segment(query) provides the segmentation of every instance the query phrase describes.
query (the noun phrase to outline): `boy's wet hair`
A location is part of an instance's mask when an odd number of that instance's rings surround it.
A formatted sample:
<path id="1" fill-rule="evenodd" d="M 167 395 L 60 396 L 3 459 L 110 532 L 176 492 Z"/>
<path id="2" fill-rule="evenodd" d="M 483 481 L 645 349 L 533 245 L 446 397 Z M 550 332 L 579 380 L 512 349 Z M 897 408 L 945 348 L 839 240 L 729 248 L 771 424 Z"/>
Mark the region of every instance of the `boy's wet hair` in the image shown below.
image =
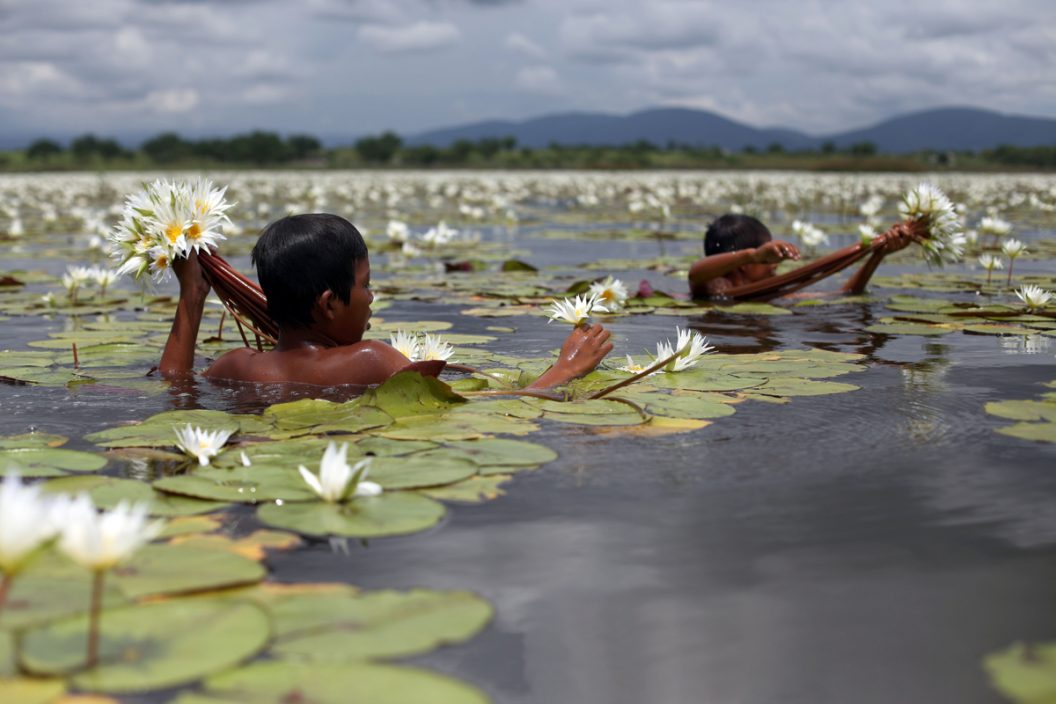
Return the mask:
<path id="1" fill-rule="evenodd" d="M 772 239 L 772 235 L 766 226 L 756 218 L 747 215 L 735 214 L 725 214 L 716 219 L 708 226 L 704 240 L 704 251 L 706 256 L 761 246 Z"/>
<path id="2" fill-rule="evenodd" d="M 355 263 L 367 256 L 368 250 L 360 232 L 346 219 L 333 214 L 317 213 L 286 216 L 265 227 L 252 251 L 252 261 L 257 271 L 259 282 L 268 301 L 268 314 L 278 325 L 288 327 L 308 327 L 313 323 L 312 308 L 319 295 L 329 289 L 345 303 L 349 303 L 351 287 L 355 282 Z"/>

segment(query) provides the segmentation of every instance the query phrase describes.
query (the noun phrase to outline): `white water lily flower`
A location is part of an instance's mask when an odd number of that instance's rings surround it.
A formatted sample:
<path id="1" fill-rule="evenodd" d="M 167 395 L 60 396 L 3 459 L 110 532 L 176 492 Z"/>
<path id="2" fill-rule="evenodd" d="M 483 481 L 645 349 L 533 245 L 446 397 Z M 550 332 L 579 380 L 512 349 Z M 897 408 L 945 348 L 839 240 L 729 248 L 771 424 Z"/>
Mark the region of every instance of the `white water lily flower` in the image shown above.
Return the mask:
<path id="1" fill-rule="evenodd" d="M 412 362 L 418 361 L 420 352 L 418 337 L 415 333 L 410 333 L 402 330 L 398 330 L 390 336 L 390 345 Z"/>
<path id="2" fill-rule="evenodd" d="M 999 258 L 991 254 L 985 253 L 978 257 L 978 262 L 980 266 L 988 271 L 991 271 L 1003 268 L 1003 261 Z"/>
<path id="3" fill-rule="evenodd" d="M 57 527 L 50 518 L 53 501 L 42 496 L 39 485 L 23 484 L 17 472 L 10 471 L 0 487 L 0 571 L 7 576 L 15 574 L 33 553 L 57 533 Z"/>
<path id="4" fill-rule="evenodd" d="M 619 370 L 633 374 L 637 374 L 645 371 L 649 367 L 636 362 L 635 362 L 631 355 L 627 354 L 626 357 L 626 364 L 616 368 Z M 649 375 L 663 372 L 662 368 Z"/>
<path id="5" fill-rule="evenodd" d="M 389 239 L 394 242 L 403 243 L 408 241 L 410 234 L 408 225 L 404 222 L 397 220 L 390 220 L 385 231 Z"/>
<path id="6" fill-rule="evenodd" d="M 863 223 L 858 225 L 860 241 L 863 245 L 869 245 L 880 233 L 872 225 Z"/>
<path id="7" fill-rule="evenodd" d="M 234 432 L 230 430 L 205 431 L 189 424 L 182 428 L 174 428 L 177 438 L 176 446 L 189 455 L 198 459 L 200 466 L 207 466 L 211 458 L 217 456 L 220 450 Z"/>
<path id="8" fill-rule="evenodd" d="M 1024 285 L 1015 292 L 1017 297 L 1031 310 L 1046 306 L 1053 297 L 1053 293 L 1035 285 Z"/>
<path id="9" fill-rule="evenodd" d="M 246 453 L 245 451 L 240 451 L 240 459 L 242 466 L 246 467 L 250 467 L 252 464 L 250 457 Z"/>
<path id="10" fill-rule="evenodd" d="M 708 344 L 706 337 L 695 331 L 676 327 L 677 340 L 674 347 L 666 346 L 667 355 L 660 355 L 661 350 L 658 344 L 657 360 L 663 359 L 679 350 L 679 355 L 670 363 L 664 367 L 667 372 L 678 372 L 695 366 L 699 361 L 701 357 L 715 348 Z"/>
<path id="11" fill-rule="evenodd" d="M 608 308 L 599 302 L 597 295 L 588 296 L 584 294 L 578 295 L 571 299 L 567 298 L 559 301 L 554 299 L 547 312 L 550 318 L 548 322 L 555 321 L 570 323 L 575 326 L 581 325 L 594 312 L 608 312 Z"/>
<path id="12" fill-rule="evenodd" d="M 123 500 L 112 510 L 99 513 L 88 494 L 81 494 L 67 504 L 62 517 L 63 525 L 58 543 L 59 549 L 72 560 L 83 567 L 95 571 L 107 570 L 128 559 L 134 552 L 157 536 L 164 527 L 164 520 L 148 521 L 149 506 L 145 503 L 132 504 Z"/>
<path id="13" fill-rule="evenodd" d="M 1009 239 L 1002 243 L 1002 252 L 1010 259 L 1014 259 L 1026 252 L 1026 247 L 1024 243 L 1015 239 Z"/>
<path id="14" fill-rule="evenodd" d="M 41 299 L 44 304 L 49 307 L 53 307 L 57 306 L 57 300 L 53 292 L 49 292 L 42 295 Z"/>
<path id="15" fill-rule="evenodd" d="M 316 494 L 325 501 L 332 503 L 340 502 L 352 497 L 363 497 L 376 496 L 382 493 L 382 487 L 374 482 L 365 481 L 372 458 L 368 457 L 350 467 L 347 462 L 348 443 L 344 443 L 339 447 L 331 441 L 324 452 L 320 466 L 320 472 L 317 476 L 302 465 L 298 468 L 303 479 Z"/>
<path id="16" fill-rule="evenodd" d="M 422 336 L 419 346 L 419 361 L 430 360 L 448 360 L 452 355 L 454 351 L 453 347 L 438 335 L 433 335 L 426 333 Z"/>
<path id="17" fill-rule="evenodd" d="M 628 296 L 628 289 L 620 279 L 614 279 L 611 275 L 606 277 L 603 281 L 591 283 L 589 293 L 596 297 L 599 302 L 606 306 L 609 312 L 618 310 L 623 307 Z"/>
<path id="18" fill-rule="evenodd" d="M 930 263 L 940 265 L 946 262 L 954 262 L 962 260 L 964 246 L 966 242 L 960 217 L 952 203 L 941 190 L 927 183 L 922 183 L 904 195 L 898 211 L 903 219 L 909 219 L 924 227 L 926 236 L 921 243 L 926 260 Z"/>
<path id="19" fill-rule="evenodd" d="M 1007 236 L 1011 231 L 1012 227 L 1011 223 L 997 217 L 986 216 L 981 219 L 978 226 L 979 231 L 985 234 L 993 235 L 999 237 Z"/>

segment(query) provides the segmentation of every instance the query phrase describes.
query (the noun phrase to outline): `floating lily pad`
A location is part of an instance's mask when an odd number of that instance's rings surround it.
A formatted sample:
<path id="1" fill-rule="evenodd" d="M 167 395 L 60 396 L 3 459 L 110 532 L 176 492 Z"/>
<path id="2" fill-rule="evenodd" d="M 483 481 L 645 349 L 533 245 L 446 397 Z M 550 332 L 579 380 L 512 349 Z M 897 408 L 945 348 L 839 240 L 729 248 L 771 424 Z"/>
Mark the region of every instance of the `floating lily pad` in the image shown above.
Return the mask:
<path id="1" fill-rule="evenodd" d="M 473 476 L 459 482 L 443 486 L 422 489 L 418 491 L 431 498 L 443 501 L 450 501 L 470 503 L 477 503 L 498 498 L 506 492 L 500 486 L 512 478 L 511 474 L 504 472 L 515 471 L 526 467 L 481 467 L 481 475 Z"/>
<path id="2" fill-rule="evenodd" d="M 459 441 L 451 441 L 448 445 L 464 453 L 479 465 L 511 467 L 534 466 L 557 460 L 558 454 L 544 445 L 525 441 L 499 438 L 484 438 L 479 440 Z"/>
<path id="3" fill-rule="evenodd" d="M 235 554 L 183 545 L 161 544 L 151 544 L 140 549 L 128 563 L 115 569 L 113 578 L 120 591 L 130 598 L 137 599 L 148 596 L 179 594 L 204 591 L 256 583 L 266 576 L 264 568 L 257 562 Z"/>
<path id="4" fill-rule="evenodd" d="M 292 464 L 286 467 L 266 466 L 238 467 L 234 469 L 199 469 L 190 474 L 166 477 L 154 482 L 154 488 L 164 493 L 222 502 L 251 503 L 269 502 L 279 499 L 286 501 L 313 501 L 316 497 Z"/>
<path id="5" fill-rule="evenodd" d="M 393 417 L 399 419 L 439 413 L 458 403 L 464 403 L 465 399 L 454 392 L 446 384 L 432 377 L 426 377 L 416 372 L 402 372 L 395 375 L 378 387 L 367 392 L 362 398 L 362 404 L 376 407 Z"/>
<path id="6" fill-rule="evenodd" d="M 81 472 L 96 471 L 103 468 L 107 462 L 106 457 L 86 452 L 45 447 L 41 448 L 13 449 L 0 452 L 0 471 L 13 463 L 16 469 L 25 476 L 35 477 L 60 475 L 64 472 L 58 470 Z"/>
<path id="7" fill-rule="evenodd" d="M 445 512 L 443 505 L 424 496 L 405 492 L 387 492 L 377 497 L 363 497 L 341 504 L 333 504 L 324 502 L 269 504 L 259 507 L 256 514 L 261 521 L 271 526 L 307 535 L 323 537 L 328 535 L 365 538 L 412 533 L 427 529 L 440 521 Z"/>
<path id="8" fill-rule="evenodd" d="M 466 412 L 434 419 L 430 418 L 420 419 L 411 418 L 402 420 L 391 426 L 377 431 L 380 436 L 396 440 L 434 440 L 444 442 L 448 441 L 477 439 L 491 434 L 526 435 L 538 430 L 539 426 L 529 421 L 516 418 L 493 415 L 484 415 Z"/>
<path id="9" fill-rule="evenodd" d="M 1050 704 L 1056 700 L 1056 643 L 1030 644 L 1017 643 L 1003 651 L 987 656 L 984 661 L 985 667 L 995 688 L 1007 697 L 1018 704 Z"/>
<path id="10" fill-rule="evenodd" d="M 939 327 L 933 325 L 910 323 L 892 323 L 890 324 L 877 324 L 866 327 L 866 331 L 876 333 L 891 335 L 911 335 L 934 336 L 949 334 L 954 329 Z"/>
<path id="11" fill-rule="evenodd" d="M 45 433 L 30 432 L 22 434 L 14 435 L 0 436 L 0 450 L 59 447 L 67 442 L 68 438 L 61 435 Z"/>
<path id="12" fill-rule="evenodd" d="M 749 390 L 748 394 L 764 394 L 778 396 L 814 396 L 848 392 L 857 390 L 861 387 L 850 384 L 827 381 L 807 379 L 790 379 L 774 379 L 761 386 Z"/>
<path id="13" fill-rule="evenodd" d="M 313 704 L 348 704 L 352 702 L 369 702 L 373 704 L 406 704 L 414 702 L 433 704 L 487 704 L 489 700 L 482 692 L 467 684 L 443 675 L 416 668 L 376 664 L 354 663 L 338 665 L 277 661 L 258 663 L 227 673 L 210 677 L 205 684 L 206 695 L 217 699 L 196 700 L 200 703 L 231 704 L 251 702 L 255 704 L 287 704 L 297 698 Z M 179 698 L 171 704 L 195 704 L 196 699 Z"/>
<path id="14" fill-rule="evenodd" d="M 62 680 L 18 677 L 1 677 L 0 682 L 0 693 L 4 704 L 53 704 L 66 690 L 65 684 Z"/>
<path id="15" fill-rule="evenodd" d="M 378 483 L 386 489 L 403 489 L 446 485 L 465 479 L 477 473 L 478 467 L 475 462 L 455 452 L 439 449 L 403 457 L 380 457 L 373 460 L 370 466 L 369 479 Z"/>
<path id="16" fill-rule="evenodd" d="M 293 595 L 269 605 L 274 624 L 272 652 L 276 655 L 317 662 L 349 662 L 372 658 L 391 658 L 425 653 L 441 645 L 461 642 L 478 633 L 492 617 L 492 605 L 471 592 L 414 590 L 408 592 L 388 591 L 367 592 L 353 596 L 338 594 Z"/>
<path id="17" fill-rule="evenodd" d="M 206 513 L 230 505 L 220 502 L 181 497 L 154 491 L 149 484 L 136 480 L 97 475 L 69 476 L 50 480 L 43 485 L 44 491 L 71 493 L 86 492 L 91 496 L 95 504 L 102 508 L 113 508 L 121 501 L 148 502 L 150 506 L 150 514 L 156 516 L 176 516 Z"/>
<path id="18" fill-rule="evenodd" d="M 101 617 L 100 663 L 92 670 L 83 670 L 87 625 L 87 616 L 63 620 L 29 630 L 22 637 L 20 658 L 23 667 L 32 672 L 49 675 L 69 674 L 75 686 L 83 690 L 117 693 L 145 691 L 176 686 L 234 666 L 257 653 L 266 645 L 269 635 L 269 619 L 261 608 L 251 603 L 202 600 L 174 600 L 104 610 Z"/>

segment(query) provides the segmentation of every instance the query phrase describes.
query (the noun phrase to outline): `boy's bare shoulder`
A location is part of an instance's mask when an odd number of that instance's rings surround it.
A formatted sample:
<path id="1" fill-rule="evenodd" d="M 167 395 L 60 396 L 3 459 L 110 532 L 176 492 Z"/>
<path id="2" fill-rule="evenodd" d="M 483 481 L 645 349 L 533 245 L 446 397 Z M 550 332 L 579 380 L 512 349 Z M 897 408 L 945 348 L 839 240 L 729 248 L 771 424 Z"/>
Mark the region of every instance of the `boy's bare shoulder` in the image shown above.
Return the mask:
<path id="1" fill-rule="evenodd" d="M 226 352 L 205 371 L 208 378 L 272 383 L 293 382 L 319 385 L 368 384 L 380 383 L 409 362 L 405 357 L 384 342 L 371 340 L 344 346 L 324 348 L 308 347 L 291 350 L 259 352 L 248 348 L 240 348 Z"/>

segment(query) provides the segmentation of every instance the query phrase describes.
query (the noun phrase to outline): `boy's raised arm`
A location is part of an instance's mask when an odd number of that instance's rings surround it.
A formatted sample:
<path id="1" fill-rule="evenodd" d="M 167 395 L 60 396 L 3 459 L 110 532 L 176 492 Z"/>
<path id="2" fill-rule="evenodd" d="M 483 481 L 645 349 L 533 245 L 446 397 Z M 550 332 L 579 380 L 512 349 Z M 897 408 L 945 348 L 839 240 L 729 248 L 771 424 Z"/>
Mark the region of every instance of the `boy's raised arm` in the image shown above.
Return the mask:
<path id="1" fill-rule="evenodd" d="M 709 283 L 734 271 L 745 265 L 778 263 L 786 259 L 799 259 L 799 252 L 795 246 L 782 240 L 772 240 L 756 248 L 748 248 L 704 257 L 693 264 L 687 274 L 692 298 L 702 298 L 719 293 L 709 289 Z"/>
<path id="2" fill-rule="evenodd" d="M 192 252 L 187 259 L 180 259 L 173 262 L 173 270 L 180 285 L 180 297 L 173 324 L 158 367 L 162 375 L 166 377 L 184 375 L 192 372 L 197 337 L 203 312 L 205 300 L 211 288 L 204 277 L 196 252 Z"/>
<path id="3" fill-rule="evenodd" d="M 545 389 L 561 384 L 588 373 L 593 370 L 608 353 L 613 349 L 613 345 L 609 340 L 611 333 L 600 324 L 592 324 L 574 328 L 563 345 L 554 364 L 526 388 L 533 389 Z"/>
<path id="4" fill-rule="evenodd" d="M 850 278 L 844 285 L 842 289 L 844 293 L 855 294 L 863 293 L 871 277 L 885 256 L 903 249 L 919 238 L 910 226 L 905 223 L 898 223 L 878 237 L 879 244 L 869 258 Z"/>

